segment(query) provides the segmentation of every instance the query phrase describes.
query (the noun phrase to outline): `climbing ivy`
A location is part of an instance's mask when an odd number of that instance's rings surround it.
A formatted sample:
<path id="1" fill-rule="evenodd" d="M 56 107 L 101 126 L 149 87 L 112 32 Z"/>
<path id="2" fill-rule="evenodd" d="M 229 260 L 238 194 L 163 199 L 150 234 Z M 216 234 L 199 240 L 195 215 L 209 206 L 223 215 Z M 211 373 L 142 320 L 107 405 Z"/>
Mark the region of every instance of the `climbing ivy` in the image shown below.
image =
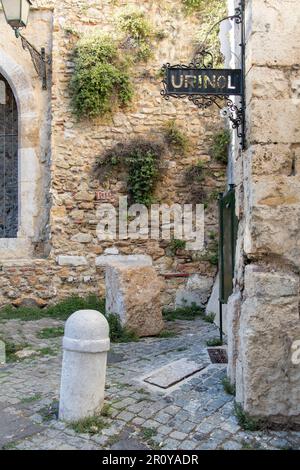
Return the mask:
<path id="1" fill-rule="evenodd" d="M 211 148 L 211 153 L 213 158 L 219 162 L 225 164 L 227 164 L 228 160 L 228 146 L 230 142 L 230 132 L 227 130 L 222 130 L 214 135 L 213 138 L 213 142 Z"/>
<path id="2" fill-rule="evenodd" d="M 196 36 L 196 41 L 198 45 L 198 48 L 208 50 L 214 54 L 214 62 L 215 66 L 223 64 L 224 59 L 220 51 L 219 28 L 218 26 L 210 32 L 211 28 L 220 20 L 227 15 L 226 0 L 210 0 L 209 2 L 206 0 L 182 0 L 186 14 L 192 14 L 197 13 L 201 18 L 201 28 Z"/>
<path id="3" fill-rule="evenodd" d="M 206 0 L 182 0 L 183 6 L 184 4 L 185 10 L 189 13 L 193 13 L 191 12 L 197 11 L 202 7 L 204 3 L 207 3 Z"/>
<path id="4" fill-rule="evenodd" d="M 188 151 L 189 145 L 188 137 L 186 135 L 183 131 L 179 128 L 174 119 L 172 119 L 165 124 L 164 129 L 166 140 L 168 144 L 171 148 L 184 154 Z"/>
<path id="5" fill-rule="evenodd" d="M 75 55 L 74 59 L 75 65 L 74 73 L 70 84 L 73 110 L 78 118 L 86 117 L 93 118 L 97 116 L 101 116 L 111 111 L 118 106 L 124 106 L 129 103 L 133 95 L 133 91 L 128 72 L 126 61 L 121 58 L 116 44 L 110 37 L 103 35 L 84 36 L 79 40 L 75 48 Z"/>
<path id="6" fill-rule="evenodd" d="M 148 206 L 153 202 L 153 193 L 155 189 L 159 174 L 159 163 L 164 150 L 161 145 L 146 141 L 139 141 L 135 140 L 125 145 L 118 145 L 98 161 L 96 167 L 96 173 L 98 176 L 109 175 L 111 170 L 115 168 L 118 172 L 122 166 L 128 172 L 128 190 L 131 202 L 144 204 Z"/>
<path id="7" fill-rule="evenodd" d="M 126 12 L 119 16 L 117 20 L 117 25 L 120 31 L 126 34 L 125 45 L 129 48 L 135 50 L 135 61 L 142 61 L 146 62 L 152 55 L 152 39 L 157 36 L 151 24 L 146 18 L 144 13 L 140 11 L 132 11 L 130 12 Z"/>

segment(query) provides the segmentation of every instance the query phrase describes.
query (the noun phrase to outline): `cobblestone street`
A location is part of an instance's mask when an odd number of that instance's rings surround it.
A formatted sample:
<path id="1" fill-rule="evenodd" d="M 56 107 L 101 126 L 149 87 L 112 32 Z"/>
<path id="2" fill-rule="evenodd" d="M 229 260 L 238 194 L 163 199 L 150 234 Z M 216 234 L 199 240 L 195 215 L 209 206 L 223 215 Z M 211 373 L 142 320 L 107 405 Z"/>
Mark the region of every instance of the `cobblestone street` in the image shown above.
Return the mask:
<path id="1" fill-rule="evenodd" d="M 61 362 L 60 338 L 38 340 L 37 333 L 44 328 L 63 326 L 63 322 L 43 319 L 38 321 L 24 322 L 13 320 L 2 322 L 1 331 L 5 336 L 19 342 L 26 342 L 31 348 L 39 351 L 39 356 L 33 356 L 16 363 L 9 363 L 0 369 L 1 394 L 0 399 L 0 448 L 5 449 L 161 449 L 169 450 L 192 449 L 300 449 L 300 433 L 281 431 L 246 432 L 241 429 L 234 414 L 234 398 L 224 391 L 222 380 L 226 374 L 226 365 L 212 364 L 207 353 L 206 341 L 217 336 L 218 332 L 214 325 L 208 324 L 199 319 L 190 322 L 184 321 L 169 322 L 168 327 L 177 333 L 174 337 L 145 339 L 137 343 L 113 344 L 109 356 L 106 392 L 106 412 L 102 420 L 102 428 L 92 434 L 76 432 L 73 428 L 57 420 Z M 165 390 L 148 384 L 143 380 L 152 371 L 182 358 L 196 361 L 203 369 Z"/>

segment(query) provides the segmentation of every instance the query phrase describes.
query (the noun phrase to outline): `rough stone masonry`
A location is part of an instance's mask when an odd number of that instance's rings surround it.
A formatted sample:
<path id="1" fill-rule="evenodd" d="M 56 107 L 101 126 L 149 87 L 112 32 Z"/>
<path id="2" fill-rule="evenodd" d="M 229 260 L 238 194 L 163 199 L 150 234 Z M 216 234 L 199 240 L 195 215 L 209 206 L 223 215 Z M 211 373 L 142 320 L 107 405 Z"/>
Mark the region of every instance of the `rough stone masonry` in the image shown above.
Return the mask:
<path id="1" fill-rule="evenodd" d="M 300 425 L 300 366 L 292 363 L 293 343 L 300 339 L 299 296 L 299 282 L 300 250 L 299 246 L 300 184 L 300 88 L 299 75 L 300 59 L 299 2 L 295 0 L 282 1 L 278 0 L 246 0 L 247 36 L 246 56 L 247 146 L 245 152 L 236 152 L 235 167 L 235 180 L 237 191 L 237 214 L 239 218 L 239 230 L 234 293 L 228 303 L 229 373 L 232 382 L 236 382 L 237 400 L 250 415 L 265 417 L 274 423 L 287 423 L 293 426 Z"/>
<path id="2" fill-rule="evenodd" d="M 149 240 L 128 240 L 99 242 L 96 235 L 97 218 L 96 213 L 100 204 L 127 194 L 126 177 L 113 177 L 104 185 L 95 177 L 93 171 L 96 159 L 117 143 L 123 143 L 130 139 L 144 138 L 159 142 L 164 139 L 164 125 L 173 118 L 188 137 L 190 147 L 187 156 L 172 150 L 168 151 L 161 163 L 161 179 L 154 197 L 165 204 L 203 202 L 207 205 L 206 224 L 206 245 L 210 243 L 209 234 L 217 232 L 217 213 L 216 194 L 225 189 L 225 167 L 211 158 L 210 149 L 214 133 L 224 127 L 216 109 L 200 111 L 189 101 L 165 102 L 160 95 L 161 83 L 160 68 L 168 61 L 173 63 L 190 62 L 194 52 L 194 39 L 201 25 L 200 17 L 183 15 L 182 0 L 141 2 L 73 0 L 56 1 L 36 0 L 33 4 L 28 26 L 23 34 L 38 48 L 44 46 L 52 61 L 48 81 L 48 91 L 43 91 L 28 54 L 14 37 L 1 12 L 0 19 L 1 33 L 0 42 L 0 72 L 11 84 L 20 107 L 21 138 L 20 197 L 20 226 L 17 239 L 0 239 L 0 305 L 11 303 L 18 305 L 30 297 L 42 306 L 73 294 L 85 295 L 92 293 L 103 295 L 105 290 L 104 267 L 97 265 L 96 258 L 109 252 L 114 244 L 120 255 L 145 254 L 152 256 L 155 269 L 167 282 L 162 299 L 164 305 L 174 305 L 176 290 L 185 287 L 190 274 L 198 275 L 202 285 L 207 277 L 211 284 L 217 268 L 199 254 L 182 249 L 173 254 L 168 242 Z M 69 84 L 74 69 L 73 52 L 79 35 L 102 31 L 109 33 L 115 31 L 115 20 L 128 6 L 143 11 L 156 31 L 163 32 L 162 38 L 153 45 L 153 56 L 148 63 L 135 66 L 133 79 L 135 98 L 127 110 L 114 113 L 110 118 L 95 121 L 85 120 L 78 122 L 71 110 Z M 186 173 L 200 161 L 206 169 L 206 178 L 200 183 L 192 183 Z"/>

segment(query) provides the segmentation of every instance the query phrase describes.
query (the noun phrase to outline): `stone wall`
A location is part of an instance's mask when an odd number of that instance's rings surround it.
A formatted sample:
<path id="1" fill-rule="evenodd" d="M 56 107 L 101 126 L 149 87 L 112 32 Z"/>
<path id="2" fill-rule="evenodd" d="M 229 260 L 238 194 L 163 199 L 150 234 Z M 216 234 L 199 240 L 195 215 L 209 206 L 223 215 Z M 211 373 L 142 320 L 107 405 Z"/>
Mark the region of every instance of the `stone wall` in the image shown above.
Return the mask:
<path id="1" fill-rule="evenodd" d="M 297 0 L 278 1 L 247 0 L 246 4 L 247 32 L 246 62 L 247 124 L 247 147 L 245 151 L 236 153 L 235 170 L 235 182 L 237 189 L 237 214 L 240 220 L 235 283 L 235 291 L 228 304 L 229 360 L 229 377 L 236 382 L 237 400 L 252 416 L 262 416 L 275 423 L 287 422 L 292 425 L 300 424 L 300 367 L 292 363 L 292 343 L 300 338 L 299 299 L 299 274 L 300 262 L 299 239 L 299 216 L 300 210 L 299 187 L 300 183 L 299 170 L 300 140 L 299 127 L 300 115 L 299 74 L 300 59 L 299 4 Z"/>
<path id="2" fill-rule="evenodd" d="M 201 25 L 201 18 L 183 15 L 181 0 L 171 0 L 142 2 L 136 1 L 110 1 L 67 0 L 63 1 L 35 1 L 29 28 L 24 33 L 38 46 L 47 45 L 47 51 L 52 57 L 52 73 L 49 79 L 49 91 L 41 93 L 39 80 L 35 76 L 29 56 L 23 51 L 15 52 L 19 45 L 2 18 L 1 26 L 11 38 L 13 50 L 9 49 L 3 44 L 0 49 L 15 57 L 29 75 L 34 87 L 34 102 L 46 101 L 51 91 L 51 123 L 45 104 L 41 111 L 51 127 L 51 133 L 44 131 L 39 137 L 40 170 L 45 165 L 51 173 L 51 186 L 48 190 L 47 170 L 40 181 L 43 185 L 43 192 L 37 191 L 39 204 L 36 210 L 41 215 L 37 222 L 36 233 L 30 237 L 30 249 L 20 253 L 13 250 L 6 256 L 0 257 L 0 303 L 16 302 L 25 297 L 35 297 L 40 303 L 52 302 L 72 294 L 104 293 L 104 272 L 102 266 L 96 266 L 96 258 L 105 253 L 114 245 L 120 254 L 141 253 L 150 255 L 159 273 L 167 279 L 167 286 L 162 302 L 168 305 L 174 303 L 176 289 L 184 287 L 190 274 L 198 274 L 203 285 L 203 277 L 213 279 L 217 268 L 208 261 L 203 261 L 203 253 L 180 250 L 175 257 L 170 253 L 169 242 L 139 241 L 99 242 L 96 235 L 96 210 L 102 201 L 97 201 L 96 194 L 102 190 L 109 191 L 117 201 L 118 196 L 127 194 L 126 181 L 122 178 L 112 178 L 104 185 L 94 175 L 94 167 L 96 159 L 117 143 L 140 138 L 162 141 L 164 137 L 163 124 L 173 118 L 190 139 L 190 150 L 186 156 L 169 150 L 165 156 L 161 168 L 162 176 L 155 195 L 158 201 L 168 204 L 205 202 L 207 206 L 206 223 L 206 244 L 210 243 L 209 234 L 217 232 L 216 193 L 225 189 L 225 168 L 210 157 L 210 148 L 214 133 L 223 127 L 216 108 L 200 111 L 188 101 L 164 101 L 160 95 L 161 86 L 159 72 L 162 65 L 167 62 L 176 63 L 189 62 L 193 56 L 195 35 Z M 111 118 L 93 121 L 85 120 L 78 122 L 72 113 L 68 85 L 74 69 L 73 52 L 77 37 L 70 30 L 83 34 L 99 31 L 111 33 L 115 30 L 114 19 L 128 6 L 143 10 L 156 29 L 164 32 L 164 38 L 153 45 L 154 57 L 146 64 L 138 65 L 133 74 L 135 97 L 129 109 L 115 113 Z M 206 168 L 206 177 L 203 183 L 193 185 L 187 178 L 187 170 L 201 159 Z M 44 27 L 45 17 L 47 21 L 46 30 L 52 31 L 51 38 L 39 37 L 40 30 Z M 42 149 L 48 143 L 51 147 L 51 168 L 48 156 L 42 156 Z"/>

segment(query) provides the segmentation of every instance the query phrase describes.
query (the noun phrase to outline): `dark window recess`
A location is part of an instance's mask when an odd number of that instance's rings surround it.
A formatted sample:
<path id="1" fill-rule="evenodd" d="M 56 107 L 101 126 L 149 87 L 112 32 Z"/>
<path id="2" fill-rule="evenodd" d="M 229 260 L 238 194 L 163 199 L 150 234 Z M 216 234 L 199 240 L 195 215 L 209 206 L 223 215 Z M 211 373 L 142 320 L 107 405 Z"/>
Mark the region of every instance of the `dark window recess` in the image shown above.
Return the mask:
<path id="1" fill-rule="evenodd" d="M 18 229 L 18 114 L 16 102 L 12 91 L 6 79 L 0 74 L 0 238 L 16 238 Z"/>

